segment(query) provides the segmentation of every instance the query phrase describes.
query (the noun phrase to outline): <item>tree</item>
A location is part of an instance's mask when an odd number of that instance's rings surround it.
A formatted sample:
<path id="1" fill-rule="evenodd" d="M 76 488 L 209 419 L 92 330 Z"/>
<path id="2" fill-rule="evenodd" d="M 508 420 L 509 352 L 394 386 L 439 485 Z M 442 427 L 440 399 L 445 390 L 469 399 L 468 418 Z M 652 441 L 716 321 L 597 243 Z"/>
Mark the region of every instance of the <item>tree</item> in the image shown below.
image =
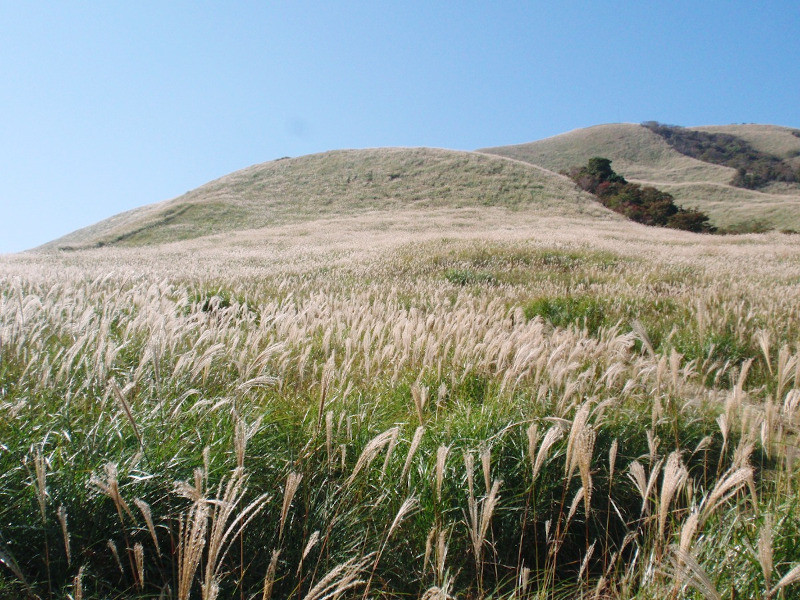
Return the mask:
<path id="1" fill-rule="evenodd" d="M 710 233 L 716 230 L 711 224 L 707 215 L 695 209 L 681 209 L 678 212 L 670 217 L 665 225 L 670 228 L 679 229 L 699 233 Z"/>
<path id="2" fill-rule="evenodd" d="M 592 157 L 585 168 L 586 174 L 587 174 L 598 179 L 602 182 L 612 182 L 627 183 L 623 177 L 614 172 L 610 165 L 612 161 L 609 159 L 601 157 Z"/>

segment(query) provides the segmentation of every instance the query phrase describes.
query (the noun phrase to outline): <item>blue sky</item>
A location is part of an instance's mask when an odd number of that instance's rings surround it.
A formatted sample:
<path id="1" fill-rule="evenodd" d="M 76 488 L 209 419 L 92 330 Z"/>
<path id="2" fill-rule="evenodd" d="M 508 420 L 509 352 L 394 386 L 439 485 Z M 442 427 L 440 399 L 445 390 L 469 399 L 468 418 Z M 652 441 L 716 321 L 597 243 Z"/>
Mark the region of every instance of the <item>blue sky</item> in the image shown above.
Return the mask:
<path id="1" fill-rule="evenodd" d="M 600 123 L 652 120 L 685 125 L 755 122 L 800 127 L 800 2 L 648 2 L 435 2 L 427 1 L 381 2 L 34 2 L 0 1 L 0 253 L 24 250 L 127 209 L 177 196 L 212 179 L 254 163 L 334 149 L 387 146 L 429 146 L 464 149 L 525 142 Z"/>

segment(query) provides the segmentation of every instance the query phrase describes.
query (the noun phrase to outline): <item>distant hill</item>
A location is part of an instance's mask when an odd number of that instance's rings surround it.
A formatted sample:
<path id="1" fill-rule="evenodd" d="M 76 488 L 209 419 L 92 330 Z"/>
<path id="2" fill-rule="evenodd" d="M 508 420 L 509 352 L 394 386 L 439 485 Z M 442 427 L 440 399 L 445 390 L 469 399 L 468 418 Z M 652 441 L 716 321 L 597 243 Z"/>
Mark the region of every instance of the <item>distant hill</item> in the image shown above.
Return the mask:
<path id="1" fill-rule="evenodd" d="M 140 207 L 79 230 L 40 247 L 44 250 L 149 245 L 284 225 L 384 212 L 413 214 L 422 220 L 428 210 L 491 207 L 546 216 L 574 216 L 584 218 L 620 219 L 559 173 L 586 164 L 590 158 L 600 156 L 613 160 L 613 169 L 631 182 L 654 186 L 673 195 L 677 204 L 706 212 L 717 227 L 734 231 L 772 229 L 800 231 L 800 185 L 795 182 L 773 182 L 753 190 L 730 185 L 738 169 L 686 156 L 649 128 L 636 124 L 609 124 L 581 129 L 527 144 L 489 148 L 473 152 L 425 148 L 388 148 L 335 151 L 268 162 L 239 170 L 171 200 Z M 754 155 L 800 169 L 800 131 L 769 125 L 731 125 L 687 128 L 691 131 L 738 136 Z"/>
<path id="2" fill-rule="evenodd" d="M 708 214 L 716 226 L 742 231 L 765 228 L 800 230 L 800 184 L 779 182 L 755 190 L 745 189 L 730 184 L 737 172 L 734 168 L 702 161 L 679 152 L 653 131 L 639 124 L 611 124 L 581 129 L 528 144 L 489 148 L 480 151 L 529 162 L 557 172 L 585 164 L 591 157 L 600 156 L 613 160 L 613 169 L 630 181 L 654 186 L 672 194 L 678 204 L 699 209 Z M 800 138 L 794 129 L 767 125 L 732 125 L 688 128 L 692 130 L 726 134 L 740 137 L 757 150 L 773 155 L 800 169 Z"/>
<path id="3" fill-rule="evenodd" d="M 616 218 L 566 178 L 536 166 L 495 156 L 468 152 L 423 148 L 384 148 L 363 150 L 343 150 L 294 158 L 281 159 L 245 168 L 204 185 L 175 199 L 134 209 L 72 233 L 47 244 L 42 249 L 70 249 L 108 245 L 147 245 L 336 216 L 358 215 L 368 211 L 423 211 L 427 209 L 490 206 L 519 211 L 537 211 L 549 216 L 570 215 Z"/>

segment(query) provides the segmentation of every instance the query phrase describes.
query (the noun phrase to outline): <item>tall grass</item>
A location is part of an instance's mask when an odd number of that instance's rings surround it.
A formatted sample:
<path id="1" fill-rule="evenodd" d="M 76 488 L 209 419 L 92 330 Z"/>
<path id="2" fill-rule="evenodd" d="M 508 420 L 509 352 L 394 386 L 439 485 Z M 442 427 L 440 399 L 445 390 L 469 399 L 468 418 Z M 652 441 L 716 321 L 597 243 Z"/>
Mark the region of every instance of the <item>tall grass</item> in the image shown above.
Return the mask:
<path id="1" fill-rule="evenodd" d="M 569 238 L 558 243 L 445 241 L 337 263 L 328 255 L 262 270 L 233 252 L 227 269 L 204 275 L 189 265 L 149 255 L 148 273 L 128 254 L 5 259 L 0 292 L 0 593 L 19 597 L 310 598 L 356 597 L 652 598 L 689 596 L 786 598 L 798 592 L 797 510 L 800 383 L 797 251 L 772 237 L 753 247 L 726 238 L 692 249 L 675 242 L 654 254 L 631 231 L 590 249 Z M 451 281 L 451 268 L 491 273 L 491 280 Z M 544 299 L 565 310 L 540 311 Z"/>

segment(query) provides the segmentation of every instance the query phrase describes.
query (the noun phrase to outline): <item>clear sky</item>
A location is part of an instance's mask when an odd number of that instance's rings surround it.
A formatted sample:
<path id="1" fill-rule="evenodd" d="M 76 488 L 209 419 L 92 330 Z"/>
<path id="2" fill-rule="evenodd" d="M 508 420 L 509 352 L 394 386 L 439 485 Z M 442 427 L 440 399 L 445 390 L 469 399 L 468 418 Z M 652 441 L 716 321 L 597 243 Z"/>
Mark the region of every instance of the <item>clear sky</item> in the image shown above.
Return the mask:
<path id="1" fill-rule="evenodd" d="M 334 149 L 388 146 L 429 146 L 463 149 L 527 142 L 594 124 L 651 120 L 684 125 L 754 122 L 800 127 L 800 3 L 796 1 L 630 1 L 543 2 L 406 0 L 398 2 L 231 1 L 33 2 L 0 1 L 0 253 L 27 249 L 127 209 L 177 196 L 212 179 L 254 163 Z"/>

